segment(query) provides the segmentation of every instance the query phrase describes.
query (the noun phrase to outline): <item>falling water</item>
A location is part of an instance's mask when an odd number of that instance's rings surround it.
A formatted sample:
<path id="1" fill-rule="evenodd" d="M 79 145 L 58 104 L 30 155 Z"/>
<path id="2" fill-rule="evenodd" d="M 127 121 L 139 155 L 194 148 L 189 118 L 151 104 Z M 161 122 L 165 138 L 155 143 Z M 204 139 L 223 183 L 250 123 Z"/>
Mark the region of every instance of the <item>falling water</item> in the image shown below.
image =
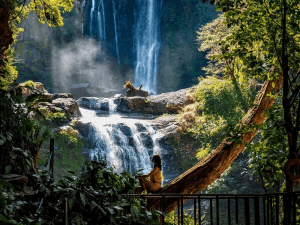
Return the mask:
<path id="1" fill-rule="evenodd" d="M 158 141 L 162 136 L 158 133 L 145 121 L 134 119 L 122 118 L 116 114 L 104 117 L 100 117 L 96 115 L 95 111 L 81 108 L 79 109 L 82 114 L 82 123 L 90 123 L 92 130 L 88 135 L 88 139 L 93 140 L 92 147 L 88 150 L 90 160 L 106 159 L 109 166 L 114 166 L 117 172 L 127 171 L 132 174 L 140 169 L 144 169 L 143 173 L 148 173 L 153 166 L 150 160 L 150 156 L 157 153 L 161 154 L 161 149 L 158 143 Z"/>
<path id="2" fill-rule="evenodd" d="M 109 113 L 110 114 L 116 114 L 117 108 L 117 104 L 114 103 L 114 99 L 110 98 L 108 98 L 107 101 L 108 101 Z"/>
<path id="3" fill-rule="evenodd" d="M 97 33 L 99 40 L 105 40 L 106 38 L 106 34 L 105 27 L 106 29 L 105 18 L 105 11 L 104 4 L 103 0 L 98 1 L 98 7 L 96 10 L 96 4 L 95 0 L 92 0 L 92 3 L 90 15 L 90 27 L 89 32 L 90 30 L 90 36 L 92 36 Z M 96 24 L 97 24 L 96 32 L 93 25 Z M 95 16 L 96 13 L 96 18 Z M 98 29 L 98 34 L 97 32 Z"/>
<path id="4" fill-rule="evenodd" d="M 98 11 L 97 16 L 98 14 L 98 20 L 99 34 L 100 40 L 105 40 L 106 38 L 106 34 L 105 27 L 106 29 L 105 18 L 105 11 L 104 4 L 103 0 L 100 0 L 99 2 Z"/>
<path id="5" fill-rule="evenodd" d="M 116 17 L 117 12 L 115 4 L 115 0 L 113 0 L 113 11 L 114 25 L 115 39 L 116 51 L 118 63 L 120 65 L 119 53 L 118 40 L 117 24 Z"/>
<path id="6" fill-rule="evenodd" d="M 90 36 L 94 35 L 93 34 L 93 22 L 95 7 L 95 0 L 92 0 L 92 6 L 90 16 Z"/>
<path id="7" fill-rule="evenodd" d="M 138 1 L 138 7 L 139 11 L 136 15 L 136 26 L 135 37 L 137 57 L 136 62 L 135 75 L 135 79 L 134 84 L 137 86 L 143 84 L 143 88 L 155 94 L 156 94 L 157 78 L 157 60 L 160 47 L 160 43 L 158 39 L 159 21 L 158 13 L 160 6 L 157 0 L 152 0 L 135 0 Z"/>

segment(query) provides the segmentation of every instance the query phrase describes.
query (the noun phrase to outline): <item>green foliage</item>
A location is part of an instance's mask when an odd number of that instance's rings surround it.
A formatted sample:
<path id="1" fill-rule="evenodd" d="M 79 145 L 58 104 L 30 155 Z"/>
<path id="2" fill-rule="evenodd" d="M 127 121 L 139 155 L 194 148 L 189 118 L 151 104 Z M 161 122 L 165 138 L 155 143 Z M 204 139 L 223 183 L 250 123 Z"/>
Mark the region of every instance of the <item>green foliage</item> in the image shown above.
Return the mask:
<path id="1" fill-rule="evenodd" d="M 68 122 L 70 119 L 70 115 L 64 113 L 59 111 L 53 112 L 49 112 L 46 107 L 45 109 L 44 107 L 38 109 L 41 114 L 43 115 L 46 120 L 46 121 L 57 124 L 62 124 Z"/>
<path id="2" fill-rule="evenodd" d="M 36 160 L 35 158 L 38 153 L 37 147 L 41 144 L 43 137 L 48 134 L 42 132 L 41 127 L 33 120 L 29 118 L 29 115 L 34 109 L 30 107 L 31 103 L 29 98 L 25 106 L 20 103 L 22 103 L 21 94 L 21 88 L 11 88 L 11 90 L 7 91 L 0 89 L 0 129 L 0 148 L 1 154 L 0 167 L 1 173 L 4 173 L 6 167 L 14 162 L 13 168 L 11 172 L 29 174 L 28 168 L 32 168 L 35 166 L 31 163 Z M 15 155 L 15 160 L 10 160 L 9 158 L 11 154 Z M 35 101 L 38 96 L 33 96 L 30 100 Z"/>
<path id="3" fill-rule="evenodd" d="M 38 0 L 34 0 L 36 1 L 31 1 L 28 5 L 29 10 L 34 11 L 36 11 L 37 14 L 41 23 L 43 23 L 47 22 L 47 23 L 50 27 L 63 26 L 63 19 L 61 13 L 61 9 L 63 13 L 64 12 L 69 12 L 72 10 L 73 6 L 73 0 L 48 0 L 44 1 Z"/>
<path id="4" fill-rule="evenodd" d="M 283 109 L 278 100 L 273 107 L 269 109 L 266 113 L 266 119 L 264 123 L 260 126 L 260 130 L 258 134 L 257 141 L 253 142 L 251 145 L 247 145 L 246 151 L 250 153 L 251 157 L 251 166 L 255 172 L 255 173 L 260 175 L 263 179 L 265 188 L 271 190 L 275 192 L 284 191 L 285 185 L 285 176 L 283 172 L 282 173 L 283 166 L 287 159 L 288 155 L 288 145 L 286 133 L 284 126 Z"/>
<path id="5" fill-rule="evenodd" d="M 198 158 L 203 158 L 215 148 L 218 146 L 220 139 L 225 133 L 226 126 L 233 124 L 237 124 L 243 116 L 244 116 L 249 104 L 255 98 L 255 92 L 251 86 L 244 83 L 236 83 L 235 80 L 232 81 L 224 79 L 219 79 L 214 77 L 200 78 L 198 90 L 194 93 L 197 100 L 196 105 L 199 114 L 196 118 L 195 127 L 189 130 L 201 144 L 197 154 Z M 247 108 L 244 109 L 246 104 Z"/>
<path id="6" fill-rule="evenodd" d="M 83 151 L 81 139 L 78 137 L 78 133 L 70 127 L 63 129 L 53 132 L 52 136 L 54 139 L 54 143 L 57 148 L 55 151 L 54 164 L 54 179 L 56 180 L 60 179 L 67 174 L 67 171 L 72 171 L 74 172 L 79 170 L 84 163 L 85 160 L 82 151 Z M 39 168 L 47 167 L 46 166 L 48 162 L 49 154 L 50 139 L 48 139 L 43 142 L 40 149 Z"/>
<path id="7" fill-rule="evenodd" d="M 29 80 L 21 84 L 23 86 L 30 89 L 34 89 L 36 85 L 35 84 L 32 80 Z"/>
<path id="8" fill-rule="evenodd" d="M 2 188 L 1 190 L 5 200 L 5 207 L 0 209 L 0 214 L 5 215 L 0 218 L 3 223 L 8 218 L 16 224 L 65 224 L 65 205 L 66 199 L 68 204 L 68 221 L 72 224 L 157 224 L 158 219 L 156 214 L 147 211 L 143 205 L 143 200 L 139 200 L 123 197 L 122 194 L 131 193 L 137 185 L 137 181 L 127 172 L 119 174 L 113 172 L 113 168 L 108 168 L 104 161 L 96 162 L 94 161 L 90 163 L 86 162 L 85 166 L 82 169 L 82 171 L 77 177 L 73 172 L 63 178 L 56 183 L 52 180 L 48 178 L 48 171 L 43 171 L 37 176 L 36 187 L 40 197 L 37 202 L 33 202 L 19 201 L 20 197 L 16 194 L 7 195 Z M 43 198 L 43 203 L 41 206 L 41 210 L 37 211 L 41 198 Z"/>
<path id="9" fill-rule="evenodd" d="M 178 224 L 178 221 L 177 210 L 175 210 L 173 211 L 167 215 L 165 217 L 165 224 L 168 225 Z M 194 218 L 185 211 L 187 210 L 183 210 L 183 224 L 186 225 L 193 225 L 194 223 Z"/>

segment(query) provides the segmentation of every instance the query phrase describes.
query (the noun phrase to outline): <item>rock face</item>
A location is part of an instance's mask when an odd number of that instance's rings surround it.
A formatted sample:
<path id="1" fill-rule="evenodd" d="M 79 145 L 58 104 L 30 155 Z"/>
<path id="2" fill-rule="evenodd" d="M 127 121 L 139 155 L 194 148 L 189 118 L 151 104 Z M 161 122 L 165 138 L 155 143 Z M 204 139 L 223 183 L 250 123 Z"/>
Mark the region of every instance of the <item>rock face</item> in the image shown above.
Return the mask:
<path id="1" fill-rule="evenodd" d="M 186 93 L 191 89 L 184 89 L 174 92 L 166 93 L 158 95 L 152 95 L 148 97 L 142 97 L 138 96 L 132 97 L 125 97 L 121 95 L 115 95 L 115 97 L 111 98 L 113 102 L 116 106 L 117 112 L 126 113 L 134 112 L 141 113 L 151 114 L 176 113 L 182 107 L 186 104 L 188 104 L 188 100 L 186 97 Z M 108 105 L 109 98 L 84 97 L 85 98 L 81 98 L 76 102 L 82 107 L 93 109 L 108 110 Z"/>
<path id="2" fill-rule="evenodd" d="M 169 116 L 158 118 L 154 120 L 150 120 L 149 122 L 153 127 L 156 130 L 161 133 L 166 137 L 169 137 L 178 135 L 176 131 L 178 124 L 175 119 L 176 116 L 174 115 L 169 115 Z"/>
<path id="3" fill-rule="evenodd" d="M 71 98 L 60 98 L 53 100 L 52 103 L 55 106 L 63 109 L 65 113 L 70 114 L 76 116 L 81 116 L 81 114 L 79 110 L 79 107 L 75 99 Z"/>
<path id="4" fill-rule="evenodd" d="M 108 99 L 104 98 L 88 97 L 83 97 L 79 99 L 78 98 L 77 102 L 81 107 L 93 109 L 108 111 L 109 110 L 109 106 Z"/>

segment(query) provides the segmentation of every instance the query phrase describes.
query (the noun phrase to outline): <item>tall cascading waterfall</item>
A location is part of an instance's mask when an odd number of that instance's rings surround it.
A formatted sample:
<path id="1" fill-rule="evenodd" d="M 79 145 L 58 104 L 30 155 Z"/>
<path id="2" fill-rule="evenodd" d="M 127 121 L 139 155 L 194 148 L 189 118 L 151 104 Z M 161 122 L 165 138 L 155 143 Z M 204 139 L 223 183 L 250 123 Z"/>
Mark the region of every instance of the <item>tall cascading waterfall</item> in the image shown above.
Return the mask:
<path id="1" fill-rule="evenodd" d="M 106 38 L 106 28 L 105 9 L 104 2 L 103 0 L 95 1 L 97 0 L 92 0 L 91 10 L 90 15 L 90 24 L 89 35 L 92 36 L 96 35 L 99 39 L 100 40 L 105 40 Z M 98 3 L 98 5 L 95 4 Z"/>
<path id="2" fill-rule="evenodd" d="M 113 11 L 114 25 L 115 37 L 116 53 L 119 66 L 120 64 L 120 59 L 119 52 L 118 39 L 117 24 L 116 15 L 117 17 L 117 12 L 116 7 L 115 0 L 111 1 L 113 2 Z"/>
<path id="3" fill-rule="evenodd" d="M 137 87 L 142 84 L 144 89 L 155 94 L 157 93 L 157 77 L 158 57 L 160 46 L 160 42 L 158 37 L 159 27 L 159 13 L 161 6 L 160 1 L 152 0 L 138 0 L 138 12 L 136 12 L 135 44 L 136 48 L 137 60 L 136 58 L 135 77 L 134 83 Z"/>
<path id="4" fill-rule="evenodd" d="M 142 120 L 136 119 L 123 118 L 119 115 L 116 114 L 116 106 L 113 102 L 113 99 L 105 99 L 105 104 L 108 105 L 108 111 L 100 116 L 98 116 L 94 110 L 80 108 L 83 124 L 89 124 L 89 131 L 85 132 L 86 138 L 92 143 L 86 151 L 88 154 L 90 160 L 106 159 L 108 166 L 113 166 L 116 172 L 128 171 L 132 174 L 141 169 L 143 169 L 143 173 L 149 173 L 153 165 L 151 161 L 151 156 L 158 153 L 161 154 L 161 148 L 159 144 L 159 139 L 163 136 L 154 130 L 148 122 Z M 100 106 L 86 105 L 86 107 L 95 108 Z"/>
<path id="5" fill-rule="evenodd" d="M 157 80 L 158 58 L 160 47 L 159 29 L 160 27 L 160 13 L 163 0 L 114 0 L 110 1 L 98 0 L 93 0 L 87 4 L 89 8 L 89 12 L 87 20 L 89 28 L 84 30 L 89 36 L 101 41 L 101 46 L 107 53 L 116 58 L 118 64 L 129 63 L 134 69 L 134 85 L 137 86 L 143 85 L 143 89 L 156 94 L 157 92 Z"/>

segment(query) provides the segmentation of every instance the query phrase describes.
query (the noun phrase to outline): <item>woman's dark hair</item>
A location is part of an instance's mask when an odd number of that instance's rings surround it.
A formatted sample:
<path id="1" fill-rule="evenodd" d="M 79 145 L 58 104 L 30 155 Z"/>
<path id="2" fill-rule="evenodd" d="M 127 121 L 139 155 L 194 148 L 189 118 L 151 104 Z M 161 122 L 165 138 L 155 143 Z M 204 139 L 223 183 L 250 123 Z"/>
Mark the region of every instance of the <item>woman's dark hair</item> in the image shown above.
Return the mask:
<path id="1" fill-rule="evenodd" d="M 157 167 L 159 167 L 160 171 L 162 166 L 161 163 L 161 156 L 159 154 L 155 154 L 154 156 L 153 154 L 153 159 L 155 162 Z"/>

